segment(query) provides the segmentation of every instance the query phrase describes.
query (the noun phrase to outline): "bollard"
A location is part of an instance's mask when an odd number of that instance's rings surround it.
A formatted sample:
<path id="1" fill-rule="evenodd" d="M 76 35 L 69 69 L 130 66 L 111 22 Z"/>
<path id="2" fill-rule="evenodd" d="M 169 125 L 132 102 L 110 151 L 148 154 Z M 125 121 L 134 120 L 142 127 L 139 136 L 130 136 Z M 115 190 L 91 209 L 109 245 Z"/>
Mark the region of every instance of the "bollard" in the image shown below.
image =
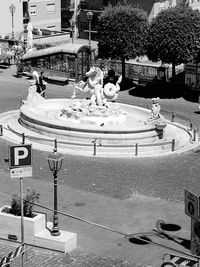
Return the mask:
<path id="1" fill-rule="evenodd" d="M 25 144 L 25 135 L 26 134 L 22 133 L 22 144 Z"/>
<path id="2" fill-rule="evenodd" d="M 3 125 L 0 125 L 0 136 L 3 136 Z"/>
<path id="3" fill-rule="evenodd" d="M 196 129 L 193 129 L 193 141 L 196 141 L 196 131 L 197 133 Z"/>
<path id="4" fill-rule="evenodd" d="M 96 144 L 97 140 L 95 139 L 96 140 L 92 141 L 94 145 L 94 151 L 93 155 L 96 155 Z"/>
<path id="5" fill-rule="evenodd" d="M 190 122 L 190 131 L 192 131 L 193 127 L 192 122 Z"/>
<path id="6" fill-rule="evenodd" d="M 174 118 L 175 116 L 173 112 L 172 111 L 172 116 L 171 121 L 174 122 Z"/>
<path id="7" fill-rule="evenodd" d="M 138 154 L 138 143 L 136 143 L 135 146 L 135 156 L 139 155 Z"/>
<path id="8" fill-rule="evenodd" d="M 174 153 L 175 149 L 175 139 L 172 139 L 172 150 Z"/>
<path id="9" fill-rule="evenodd" d="M 55 139 L 54 142 L 54 147 L 53 152 L 57 152 L 57 139 Z"/>

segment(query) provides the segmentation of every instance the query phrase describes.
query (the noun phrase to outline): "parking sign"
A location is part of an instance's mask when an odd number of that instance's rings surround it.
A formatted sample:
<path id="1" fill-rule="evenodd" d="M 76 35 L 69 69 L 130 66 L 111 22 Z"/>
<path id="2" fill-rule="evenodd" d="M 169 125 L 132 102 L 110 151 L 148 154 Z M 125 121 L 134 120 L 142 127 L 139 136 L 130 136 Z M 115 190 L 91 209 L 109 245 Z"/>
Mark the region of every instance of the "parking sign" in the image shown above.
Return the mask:
<path id="1" fill-rule="evenodd" d="M 28 166 L 32 165 L 32 145 L 20 145 L 16 146 L 10 146 L 9 149 L 9 156 L 10 168 L 22 167 L 23 166 Z"/>

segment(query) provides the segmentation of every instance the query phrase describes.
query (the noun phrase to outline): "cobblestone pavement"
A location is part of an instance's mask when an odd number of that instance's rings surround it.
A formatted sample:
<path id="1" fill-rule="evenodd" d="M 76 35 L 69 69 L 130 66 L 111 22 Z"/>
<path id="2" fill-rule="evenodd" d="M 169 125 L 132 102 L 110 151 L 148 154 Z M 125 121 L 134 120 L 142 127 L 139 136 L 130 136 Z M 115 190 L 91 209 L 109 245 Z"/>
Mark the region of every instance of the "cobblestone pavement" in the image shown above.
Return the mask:
<path id="1" fill-rule="evenodd" d="M 71 253 L 67 254 L 59 253 L 48 250 L 35 248 L 33 247 L 27 246 L 24 255 L 24 267 L 42 267 L 79 267 L 135 267 L 135 264 L 119 259 L 108 257 L 98 257 L 91 253 L 86 253 L 82 251 L 76 250 Z M 17 246 L 7 242 L 0 241 L 0 258 L 1 258 L 11 251 L 15 249 Z M 21 255 L 19 255 L 10 263 L 10 267 L 20 267 L 22 263 Z"/>

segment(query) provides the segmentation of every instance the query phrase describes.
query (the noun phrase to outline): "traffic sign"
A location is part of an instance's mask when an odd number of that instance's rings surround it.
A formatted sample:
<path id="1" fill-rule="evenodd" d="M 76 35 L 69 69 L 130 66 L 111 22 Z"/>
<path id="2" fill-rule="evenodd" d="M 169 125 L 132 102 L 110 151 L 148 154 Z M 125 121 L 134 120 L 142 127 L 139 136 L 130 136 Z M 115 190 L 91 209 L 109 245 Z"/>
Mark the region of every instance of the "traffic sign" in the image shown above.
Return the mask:
<path id="1" fill-rule="evenodd" d="M 199 207 L 198 209 L 199 204 L 199 200 L 198 196 L 197 196 L 189 191 L 187 190 L 185 190 L 185 214 L 186 214 L 192 218 L 193 219 L 197 221 L 199 217 Z"/>
<path id="2" fill-rule="evenodd" d="M 27 167 L 11 168 L 10 169 L 10 178 L 19 178 L 32 177 L 32 166 L 27 166 Z"/>
<path id="3" fill-rule="evenodd" d="M 9 156 L 10 168 L 20 167 L 24 166 L 28 166 L 32 165 L 32 146 L 30 145 L 19 145 L 17 146 L 10 146 L 9 149 Z"/>

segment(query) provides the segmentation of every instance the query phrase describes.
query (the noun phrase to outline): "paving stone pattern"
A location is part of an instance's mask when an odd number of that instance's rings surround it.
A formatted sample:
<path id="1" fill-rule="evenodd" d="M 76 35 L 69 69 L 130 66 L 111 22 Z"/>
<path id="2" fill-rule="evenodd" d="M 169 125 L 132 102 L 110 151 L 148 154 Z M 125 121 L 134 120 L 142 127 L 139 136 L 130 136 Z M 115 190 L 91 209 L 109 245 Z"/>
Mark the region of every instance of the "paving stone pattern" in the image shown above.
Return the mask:
<path id="1" fill-rule="evenodd" d="M 63 266 L 70 267 L 134 267 L 137 265 L 133 263 L 131 264 L 126 261 L 119 259 L 108 257 L 99 257 L 95 255 L 90 253 L 86 253 L 78 250 L 69 254 L 65 255 L 65 254 L 48 250 L 35 248 L 28 245 L 27 250 L 24 254 L 24 267 L 65 267 Z M 11 243 L 0 241 L 0 258 L 18 246 Z M 21 267 L 21 256 L 17 256 L 10 264 L 9 267 Z"/>

